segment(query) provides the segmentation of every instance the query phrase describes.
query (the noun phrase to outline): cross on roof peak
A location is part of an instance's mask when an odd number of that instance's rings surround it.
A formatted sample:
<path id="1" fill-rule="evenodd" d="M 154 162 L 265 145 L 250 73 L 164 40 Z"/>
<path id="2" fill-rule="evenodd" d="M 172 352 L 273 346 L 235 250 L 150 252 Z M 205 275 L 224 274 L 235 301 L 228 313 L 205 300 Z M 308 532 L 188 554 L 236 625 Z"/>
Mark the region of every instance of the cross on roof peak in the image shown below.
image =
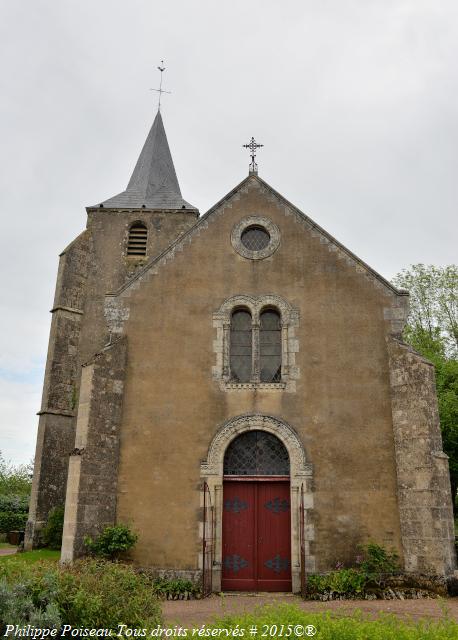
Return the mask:
<path id="1" fill-rule="evenodd" d="M 156 68 L 160 71 L 160 84 L 159 89 L 150 89 L 159 93 L 158 110 L 159 112 L 160 110 L 162 93 L 172 94 L 171 93 L 171 92 L 162 89 L 163 72 L 164 72 L 166 68 L 164 65 L 164 60 L 161 60 L 161 64 Z"/>
<path id="2" fill-rule="evenodd" d="M 244 144 L 243 147 L 250 150 L 250 154 L 251 162 L 249 166 L 249 174 L 258 174 L 258 166 L 256 162 L 256 150 L 264 146 L 263 144 L 258 144 L 252 136 L 250 141 L 248 144 Z"/>

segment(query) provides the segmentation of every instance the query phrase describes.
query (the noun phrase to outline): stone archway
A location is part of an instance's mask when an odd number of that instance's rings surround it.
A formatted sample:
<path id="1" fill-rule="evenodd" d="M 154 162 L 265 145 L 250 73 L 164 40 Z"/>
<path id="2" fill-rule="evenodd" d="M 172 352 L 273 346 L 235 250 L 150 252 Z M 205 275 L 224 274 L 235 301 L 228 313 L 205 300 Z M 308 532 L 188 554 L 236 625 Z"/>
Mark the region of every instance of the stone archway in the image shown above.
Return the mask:
<path id="1" fill-rule="evenodd" d="M 287 423 L 275 417 L 257 414 L 248 414 L 232 418 L 220 427 L 210 443 L 206 460 L 201 463 L 201 481 L 207 483 L 215 510 L 214 517 L 214 541 L 215 549 L 212 581 L 214 591 L 221 591 L 222 536 L 222 501 L 224 454 L 230 442 L 239 435 L 249 430 L 263 430 L 276 436 L 286 447 L 290 460 L 291 510 L 291 549 L 292 571 L 292 589 L 294 593 L 300 591 L 301 554 L 300 549 L 300 501 L 301 487 L 303 487 L 304 497 L 305 520 L 304 524 L 306 561 L 305 566 L 306 571 L 313 571 L 315 567 L 315 558 L 310 553 L 310 541 L 314 539 L 314 531 L 308 517 L 308 511 L 313 508 L 312 478 L 313 472 L 312 464 L 307 461 L 305 452 L 297 434 Z M 202 557 L 200 557 L 200 566 L 202 566 Z"/>

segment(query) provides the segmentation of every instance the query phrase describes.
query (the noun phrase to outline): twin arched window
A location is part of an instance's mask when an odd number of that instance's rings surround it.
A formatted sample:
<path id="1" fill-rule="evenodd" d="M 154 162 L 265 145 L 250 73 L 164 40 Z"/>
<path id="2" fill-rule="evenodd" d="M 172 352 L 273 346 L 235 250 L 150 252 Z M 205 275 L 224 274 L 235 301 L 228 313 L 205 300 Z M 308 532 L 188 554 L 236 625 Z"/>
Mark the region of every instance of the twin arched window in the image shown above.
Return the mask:
<path id="1" fill-rule="evenodd" d="M 243 308 L 232 311 L 230 330 L 230 379 L 235 382 L 258 382 L 277 383 L 281 382 L 282 340 L 280 313 L 276 309 L 270 308 L 262 310 L 259 316 L 259 323 L 254 322 L 250 310 Z"/>

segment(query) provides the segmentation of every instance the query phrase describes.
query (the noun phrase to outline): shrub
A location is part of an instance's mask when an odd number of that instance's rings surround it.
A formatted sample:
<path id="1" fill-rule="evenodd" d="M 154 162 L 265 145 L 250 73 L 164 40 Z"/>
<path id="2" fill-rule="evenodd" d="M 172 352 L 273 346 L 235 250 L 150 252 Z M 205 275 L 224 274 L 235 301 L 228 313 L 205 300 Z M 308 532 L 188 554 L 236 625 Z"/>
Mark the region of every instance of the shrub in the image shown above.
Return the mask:
<path id="1" fill-rule="evenodd" d="M 0 628 L 3 634 L 6 624 L 17 624 L 21 626 L 29 624 L 36 626 L 54 628 L 60 628 L 62 620 L 55 600 L 57 591 L 57 582 L 56 571 L 46 571 L 43 567 L 40 573 L 32 572 L 28 575 L 19 564 L 9 572 L 3 571 L 4 576 L 0 582 Z"/>
<path id="2" fill-rule="evenodd" d="M 52 549 L 60 550 L 62 545 L 62 538 L 64 522 L 64 506 L 58 506 L 51 510 L 48 516 L 47 522 L 42 531 L 42 537 L 44 545 Z"/>
<path id="3" fill-rule="evenodd" d="M 96 556 L 114 559 L 118 558 L 121 554 L 131 549 L 135 544 L 138 538 L 136 534 L 132 532 L 128 526 L 123 524 L 116 524 L 118 525 L 106 527 L 100 535 L 94 540 L 89 537 L 85 538 L 84 543 L 90 553 Z"/>
<path id="4" fill-rule="evenodd" d="M 149 581 L 143 576 L 135 572 L 133 568 L 119 563 L 112 563 L 101 560 L 83 560 L 60 572 L 58 597 L 57 601 L 64 623 L 76 626 L 96 628 L 101 627 L 117 630 L 118 624 L 122 623 L 132 628 L 151 628 L 160 622 L 161 616 L 159 603 L 152 593 Z"/>
<path id="5" fill-rule="evenodd" d="M 367 581 L 366 575 L 355 569 L 340 569 L 325 575 L 313 575 L 308 576 L 307 585 L 307 591 L 310 593 L 323 593 L 327 592 L 336 593 L 340 595 L 355 596 L 361 595 L 364 591 Z"/>
<path id="6" fill-rule="evenodd" d="M 5 511 L 0 513 L 0 532 L 5 533 L 14 530 L 23 530 L 27 521 L 28 513 L 23 513 L 9 512 Z"/>
<path id="7" fill-rule="evenodd" d="M 360 547 L 361 555 L 355 561 L 357 568 L 342 568 L 341 562 L 337 564 L 337 570 L 323 575 L 309 575 L 307 581 L 307 592 L 310 598 L 320 594 L 344 596 L 352 598 L 363 596 L 370 583 L 380 583 L 384 576 L 392 575 L 399 571 L 398 557 L 394 550 L 390 552 L 380 545 L 371 542 L 366 545 Z"/>
<path id="8" fill-rule="evenodd" d="M 26 566 L 18 562 L 5 568 L 0 565 L 0 572 L 3 576 L 0 580 L 0 629 L 8 624 L 44 626 L 55 628 L 67 623 L 74 627 L 105 628 L 118 632 L 118 624 L 122 623 L 131 628 L 152 628 L 161 622 L 161 614 L 158 599 L 152 594 L 150 582 L 146 577 L 135 572 L 133 568 L 119 563 L 113 563 L 102 560 L 85 559 L 68 566 L 56 566 L 50 567 L 44 563 Z"/>
<path id="9" fill-rule="evenodd" d="M 192 583 L 191 581 L 182 579 L 155 578 L 152 583 L 152 590 L 159 598 L 166 599 L 179 599 L 193 597 L 200 597 L 201 591 L 200 586 Z"/>
<path id="10" fill-rule="evenodd" d="M 363 557 L 359 565 L 361 571 L 369 577 L 379 576 L 381 574 L 392 574 L 399 571 L 399 559 L 397 553 L 394 551 L 389 552 L 382 546 L 372 542 L 360 547 Z"/>

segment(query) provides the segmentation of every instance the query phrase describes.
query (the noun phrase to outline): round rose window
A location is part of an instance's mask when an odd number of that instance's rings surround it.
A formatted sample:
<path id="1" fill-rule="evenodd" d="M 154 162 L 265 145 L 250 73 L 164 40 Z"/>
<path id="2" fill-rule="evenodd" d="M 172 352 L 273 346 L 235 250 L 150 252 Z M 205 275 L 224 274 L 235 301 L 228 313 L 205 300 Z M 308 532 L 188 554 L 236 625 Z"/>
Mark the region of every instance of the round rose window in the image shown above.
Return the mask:
<path id="1" fill-rule="evenodd" d="M 241 241 L 244 246 L 249 250 L 254 251 L 259 251 L 265 249 L 268 245 L 270 241 L 270 235 L 263 227 L 259 226 L 251 226 L 244 230 L 241 236 Z"/>
<path id="2" fill-rule="evenodd" d="M 231 242 L 234 249 L 242 256 L 248 259 L 255 260 L 261 260 L 270 256 L 275 252 L 280 243 L 280 232 L 277 226 L 267 217 L 254 214 L 246 217 L 239 221 L 233 228 L 231 234 Z"/>

